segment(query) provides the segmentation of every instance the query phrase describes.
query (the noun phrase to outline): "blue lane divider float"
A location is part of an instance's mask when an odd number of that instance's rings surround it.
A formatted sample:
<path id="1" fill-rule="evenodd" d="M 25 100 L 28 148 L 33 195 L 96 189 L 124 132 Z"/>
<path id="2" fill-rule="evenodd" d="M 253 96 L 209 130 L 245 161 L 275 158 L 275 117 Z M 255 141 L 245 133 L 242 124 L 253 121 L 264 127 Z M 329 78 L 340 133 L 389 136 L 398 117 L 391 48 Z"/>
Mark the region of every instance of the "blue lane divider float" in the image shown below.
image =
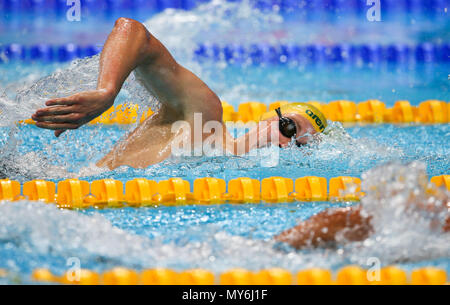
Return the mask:
<path id="1" fill-rule="evenodd" d="M 73 60 L 77 58 L 82 58 L 95 55 L 101 52 L 101 47 L 96 45 L 80 46 L 73 44 L 68 44 L 57 46 L 42 44 L 35 45 L 28 47 L 18 44 L 9 44 L 11 45 L 0 46 L 0 54 L 5 55 L 0 57 L 0 62 L 2 62 L 2 58 L 6 58 L 7 60 L 16 61 L 18 60 L 27 61 L 56 62 L 65 62 Z"/>
<path id="2" fill-rule="evenodd" d="M 344 13 L 349 12 L 355 12 L 364 13 L 368 9 L 367 0 L 312 0 L 308 1 L 290 0 L 251 0 L 250 2 L 257 8 L 264 10 L 275 8 L 284 12 L 298 11 L 309 12 L 319 12 L 319 11 Z M 128 10 L 161 11 L 167 8 L 175 8 L 189 10 L 201 4 L 212 0 L 80 0 L 82 8 L 89 10 L 94 10 L 98 13 L 113 12 Z M 380 7 L 383 12 L 410 12 L 415 13 L 419 12 L 428 13 L 440 12 L 444 13 L 446 8 L 448 8 L 448 0 L 381 0 L 381 6 Z M 0 11 L 10 12 L 19 11 L 26 11 L 51 10 L 58 13 L 66 12 L 67 8 L 67 0 L 0 0 Z M 239 2 L 243 0 L 227 0 L 230 2 Z"/>
<path id="3" fill-rule="evenodd" d="M 98 12 L 111 12 L 127 10 L 132 10 L 161 11 L 167 8 L 191 9 L 202 3 L 208 2 L 211 0 L 80 0 L 81 9 L 94 10 Z M 0 0 L 0 11 L 10 12 L 25 11 L 33 12 L 34 11 L 43 10 L 52 11 L 57 13 L 66 12 L 69 5 L 67 4 L 67 0 Z"/>
<path id="4" fill-rule="evenodd" d="M 341 44 L 328 46 L 316 45 L 282 45 L 254 44 L 247 46 L 236 44 L 221 46 L 214 44 L 199 44 L 192 55 L 199 61 L 224 61 L 236 64 L 248 63 L 252 64 L 317 63 L 331 63 L 335 62 L 358 63 L 397 63 L 424 62 L 428 63 L 437 62 L 450 62 L 450 43 L 439 44 L 423 43 L 414 46 L 398 44 L 388 45 L 353 45 Z M 0 62 L 4 59 L 15 61 L 65 62 L 98 54 L 101 50 L 101 46 L 94 45 L 80 46 L 73 44 L 67 44 L 59 46 L 53 46 L 44 44 L 34 45 L 29 47 L 18 44 L 0 45 Z"/>

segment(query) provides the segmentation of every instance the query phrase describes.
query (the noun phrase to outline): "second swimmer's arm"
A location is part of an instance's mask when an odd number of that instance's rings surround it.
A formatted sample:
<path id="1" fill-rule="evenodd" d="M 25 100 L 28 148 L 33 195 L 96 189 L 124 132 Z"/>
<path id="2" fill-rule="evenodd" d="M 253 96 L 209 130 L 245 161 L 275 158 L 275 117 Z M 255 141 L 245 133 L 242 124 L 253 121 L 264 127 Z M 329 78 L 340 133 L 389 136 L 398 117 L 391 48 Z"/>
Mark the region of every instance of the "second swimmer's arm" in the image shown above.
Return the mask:
<path id="1" fill-rule="evenodd" d="M 330 209 L 313 216 L 295 227 L 287 230 L 275 237 L 277 241 L 286 242 L 296 248 L 301 248 L 307 246 L 317 246 L 337 241 L 337 236 L 341 233 L 343 238 L 350 241 L 357 241 L 364 240 L 372 230 L 370 222 L 371 217 L 363 217 L 361 214 L 361 209 L 359 208 L 346 208 Z"/>

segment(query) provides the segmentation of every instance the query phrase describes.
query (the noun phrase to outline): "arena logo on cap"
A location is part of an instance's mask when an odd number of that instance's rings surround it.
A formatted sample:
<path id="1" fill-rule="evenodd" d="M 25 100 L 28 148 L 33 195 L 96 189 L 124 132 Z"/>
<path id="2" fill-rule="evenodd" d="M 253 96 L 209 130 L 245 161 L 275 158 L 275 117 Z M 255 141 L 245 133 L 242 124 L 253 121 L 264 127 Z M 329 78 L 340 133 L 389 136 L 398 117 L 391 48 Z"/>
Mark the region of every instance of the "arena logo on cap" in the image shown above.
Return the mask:
<path id="1" fill-rule="evenodd" d="M 316 121 L 315 122 L 319 128 L 321 130 L 319 131 L 323 131 L 325 128 L 325 127 L 319 117 L 310 110 L 308 108 L 306 111 L 306 114 L 312 118 L 312 119 Z"/>

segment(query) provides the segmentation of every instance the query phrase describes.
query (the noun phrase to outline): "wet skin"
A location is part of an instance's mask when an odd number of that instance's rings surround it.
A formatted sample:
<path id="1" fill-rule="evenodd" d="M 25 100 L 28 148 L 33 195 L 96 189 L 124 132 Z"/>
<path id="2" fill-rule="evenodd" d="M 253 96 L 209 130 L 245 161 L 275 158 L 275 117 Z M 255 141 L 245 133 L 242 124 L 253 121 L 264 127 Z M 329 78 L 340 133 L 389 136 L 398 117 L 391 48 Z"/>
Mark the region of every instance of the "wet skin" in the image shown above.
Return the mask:
<path id="1" fill-rule="evenodd" d="M 295 248 L 299 249 L 307 247 L 332 246 L 339 242 L 344 242 L 361 241 L 367 238 L 373 231 L 373 227 L 371 223 L 372 216 L 368 215 L 363 215 L 362 209 L 359 205 L 358 207 L 352 207 L 332 209 L 328 209 L 309 218 L 296 226 L 285 231 L 276 236 L 274 240 L 287 243 Z M 442 208 L 447 210 L 447 214 L 446 221 L 442 227 L 438 226 L 435 229 L 445 233 L 450 232 L 450 198 L 447 197 L 442 200 L 443 205 Z M 424 209 L 422 203 L 414 202 L 408 202 L 419 209 Z M 340 235 L 340 240 L 337 239 Z M 430 226 L 435 225 L 431 223 Z"/>

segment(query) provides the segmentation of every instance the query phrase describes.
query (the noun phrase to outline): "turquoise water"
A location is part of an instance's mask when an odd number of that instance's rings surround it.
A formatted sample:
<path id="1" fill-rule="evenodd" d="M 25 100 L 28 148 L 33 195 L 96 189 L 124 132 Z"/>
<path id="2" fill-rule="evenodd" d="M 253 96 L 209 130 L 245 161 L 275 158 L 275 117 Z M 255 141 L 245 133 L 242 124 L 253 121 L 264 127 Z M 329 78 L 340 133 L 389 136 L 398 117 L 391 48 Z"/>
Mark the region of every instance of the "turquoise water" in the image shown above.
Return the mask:
<path id="1" fill-rule="evenodd" d="M 75 211 L 61 211 L 50 205 L 26 202 L 0 204 L 0 268 L 11 270 L 16 278 L 8 278 L 6 282 L 29 282 L 28 276 L 34 268 L 48 267 L 57 275 L 65 272 L 68 258 L 77 257 L 83 266 L 100 272 L 119 265 L 139 270 L 154 267 L 165 267 L 181 270 L 192 268 L 206 268 L 218 273 L 237 266 L 253 270 L 272 267 L 283 267 L 293 272 L 308 267 L 322 267 L 336 270 L 344 265 L 355 264 L 368 268 L 367 262 L 370 257 L 378 257 L 382 265 L 398 265 L 406 270 L 432 265 L 450 271 L 448 234 L 437 234 L 418 227 L 414 217 L 405 219 L 401 231 L 397 232 L 392 222 L 383 225 L 388 231 L 366 243 L 351 243 L 332 249 L 296 250 L 274 242 L 273 236 L 326 208 L 353 205 L 358 203 L 298 202 L 282 204 L 259 204 L 130 208 Z M 262 156 L 248 157 L 199 157 L 181 160 L 172 159 L 145 169 L 119 168 L 113 171 L 97 170 L 92 164 L 126 133 L 126 129 L 117 126 L 97 127 L 88 126 L 67 134 L 56 140 L 49 131 L 43 131 L 33 126 L 20 126 L 15 136 L 21 140 L 14 149 L 15 155 L 9 155 L 6 168 L 10 178 L 23 182 L 37 177 L 55 181 L 75 176 L 88 181 L 105 178 L 114 178 L 125 182 L 138 176 L 159 181 L 171 177 L 183 177 L 192 183 L 196 177 L 213 176 L 227 180 L 242 176 L 260 179 L 271 176 L 297 177 L 315 175 L 329 178 L 341 175 L 360 176 L 367 170 L 395 160 L 404 163 L 421 159 L 429 176 L 449 173 L 450 148 L 448 144 L 449 124 L 430 126 L 398 126 L 390 125 L 349 127 L 343 130 L 336 126 L 336 130 L 343 132 L 347 136 L 331 137 L 316 146 L 278 150 L 281 158 L 277 167 L 262 167 Z M 10 128 L 1 128 L 1 149 L 11 142 L 7 135 Z M 392 208 L 384 207 L 383 217 L 388 218 L 395 214 Z M 374 179 L 381 179 L 376 175 L 368 175 Z M 423 248 L 418 248 L 416 242 L 422 243 Z M 418 177 L 412 169 L 412 177 Z"/>
<path id="2" fill-rule="evenodd" d="M 178 270 L 201 267 L 217 273 L 236 266 L 254 270 L 271 267 L 283 267 L 293 272 L 308 267 L 323 267 L 335 270 L 347 264 L 357 264 L 368 269 L 367 258 L 378 257 L 383 265 L 394 264 L 410 270 L 420 266 L 433 265 L 450 271 L 450 254 L 448 234 L 435 237 L 424 228 L 414 231 L 416 219 L 406 219 L 397 233 L 391 232 L 363 243 L 351 243 L 334 249 L 296 250 L 273 242 L 273 236 L 318 212 L 339 204 L 329 202 L 317 203 L 263 204 L 111 209 L 78 211 L 61 211 L 52 206 L 35 203 L 0 203 L 0 268 L 11 270 L 13 275 L 2 280 L 7 283 L 29 281 L 29 274 L 35 268 L 48 267 L 56 274 L 64 273 L 68 258 L 79 258 L 82 267 L 102 271 L 118 265 L 133 268 L 169 267 Z M 243 176 L 260 179 L 271 176 L 298 177 L 312 175 L 329 178 L 344 175 L 359 177 L 371 168 L 395 161 L 405 164 L 415 160 L 423 162 L 430 177 L 450 173 L 449 124 L 423 126 L 375 125 L 342 127 L 340 123 L 333 123 L 333 132 L 318 143 L 305 147 L 261 151 L 255 156 L 233 157 L 194 157 L 181 159 L 173 158 L 145 169 L 119 168 L 113 171 L 98 169 L 93 165 L 135 126 L 84 126 L 78 130 L 65 133 L 58 139 L 49 131 L 26 125 L 0 127 L 1 171 L 10 178 L 23 182 L 37 178 L 55 181 L 75 177 L 89 181 L 105 178 L 114 178 L 124 182 L 139 176 L 159 181 L 171 177 L 181 177 L 191 182 L 198 177 L 212 176 L 227 180 Z M 320 67 L 228 67 L 211 74 L 211 68 L 201 70 L 202 76 L 221 97 L 236 106 L 242 101 L 257 100 L 268 103 L 278 99 L 326 101 L 343 98 L 359 101 L 377 97 L 391 107 L 396 99 L 409 99 L 414 106 L 426 99 L 436 98 L 448 101 L 448 88 L 445 78 L 447 66 L 424 66 L 407 69 L 326 66 Z M 2 83 L 8 98 L 13 99 L 20 88 L 64 66 L 35 64 L 27 66 L 17 63 L 3 66 Z M 280 155 L 276 166 L 265 161 L 268 155 Z M 394 232 L 396 219 L 383 226 Z M 394 212 L 387 208 L 383 214 L 387 220 Z M 121 96 L 116 103 L 127 101 L 126 96 Z M 423 248 L 416 248 L 417 241 L 423 244 Z M 340 203 L 345 206 L 355 203 Z"/>
<path id="3" fill-rule="evenodd" d="M 112 171 L 97 171 L 92 166 L 112 148 L 132 127 L 106 126 L 85 126 L 76 131 L 70 132 L 56 139 L 51 131 L 43 130 L 31 125 L 20 126 L 14 137 L 20 141 L 13 150 L 15 154 L 9 156 L 12 160 L 7 162 L 9 178 L 23 181 L 40 178 L 56 181 L 76 175 L 89 181 L 105 178 L 112 178 L 125 181 L 138 177 L 146 177 L 150 179 L 162 180 L 172 177 L 182 177 L 192 182 L 197 177 L 213 176 L 227 180 L 243 176 L 260 179 L 272 176 L 283 176 L 293 178 L 312 175 L 329 178 L 342 175 L 360 177 L 363 172 L 375 166 L 394 161 L 405 163 L 418 159 L 427 165 L 427 172 L 430 177 L 450 173 L 449 159 L 450 155 L 448 140 L 450 129 L 449 124 L 426 126 L 399 126 L 386 124 L 378 126 L 356 126 L 338 130 L 344 134 L 328 138 L 320 144 L 313 144 L 304 148 L 291 147 L 286 149 L 274 148 L 270 151 L 280 155 L 278 166 L 268 167 L 263 161 L 265 150 L 254 156 L 232 157 L 192 157 L 181 159 L 174 157 L 162 163 L 143 169 L 135 169 L 125 166 Z M 9 133 L 10 128 L 0 128 L 0 142 L 4 150 L 11 141 Z M 54 169 L 50 171 L 44 170 L 50 166 Z"/>
<path id="4" fill-rule="evenodd" d="M 383 44 L 396 43 L 439 42 L 450 40 L 448 11 L 435 15 L 419 14 L 415 12 L 382 13 L 382 22 L 368 22 L 364 11 L 357 15 L 342 14 L 338 12 L 312 12 L 305 10 L 299 10 L 289 14 L 279 13 L 275 8 L 270 14 L 282 17 L 283 22 L 271 24 L 273 30 L 283 34 L 280 39 L 293 39 L 304 44 L 321 42 L 326 44 L 339 43 L 379 43 Z M 97 10 L 88 14 L 82 13 L 80 22 L 72 22 L 66 19 L 64 14 L 53 15 L 46 12 L 42 14 L 27 14 L 19 12 L 8 17 L 3 16 L 0 10 L 0 17 L 3 21 L 0 25 L 0 44 L 16 43 L 30 45 L 41 43 L 56 44 L 76 43 L 81 45 L 94 44 L 102 44 L 113 26 L 116 19 L 124 16 L 143 22 L 158 15 L 144 10 L 132 12 L 126 12 L 122 11 L 115 14 L 104 14 Z M 165 19 L 172 22 L 166 22 L 168 27 L 176 27 L 177 22 L 201 22 L 203 17 L 202 12 L 208 12 L 210 16 L 219 13 L 218 23 L 224 21 L 230 20 L 234 22 L 234 29 L 238 28 L 241 23 L 246 21 L 235 18 L 237 9 L 244 15 L 248 6 L 242 3 L 229 3 L 225 5 L 225 1 L 215 1 L 216 5 L 211 4 L 202 10 L 195 10 L 190 12 L 167 10 L 165 16 L 173 16 L 173 12 L 181 16 L 196 16 L 196 20 L 181 20 Z M 259 11 L 252 9 L 253 21 L 258 19 Z M 215 38 L 228 40 L 229 36 L 222 35 Z M 237 31 L 232 31 L 233 35 L 238 35 Z M 173 31 L 170 35 L 179 35 Z M 245 29 L 240 28 L 241 32 L 245 33 Z M 265 11 L 265 15 L 269 15 L 269 11 Z M 207 33 L 208 29 L 200 29 Z M 220 17 L 226 17 L 222 21 Z"/>
<path id="5" fill-rule="evenodd" d="M 24 283 L 33 269 L 44 267 L 49 268 L 56 274 L 62 274 L 68 267 L 66 263 L 68 258 L 75 257 L 80 259 L 82 267 L 91 269 L 101 272 L 119 265 L 139 270 L 155 267 L 166 267 L 181 271 L 190 268 L 205 268 L 217 273 L 236 267 L 258 270 L 271 267 L 283 267 L 293 272 L 310 267 L 323 267 L 335 270 L 349 264 L 357 264 L 367 268 L 371 267 L 366 263 L 369 256 L 360 244 L 334 249 L 322 249 L 297 251 L 271 241 L 273 236 L 318 212 L 330 207 L 343 206 L 345 204 L 315 203 L 297 203 L 270 205 L 263 204 L 173 207 L 108 209 L 103 211 L 89 210 L 81 212 L 59 211 L 54 208 L 43 204 L 25 202 L 0 205 L 2 225 L 9 225 L 0 230 L 2 241 L 0 245 L 1 260 L 0 267 L 13 270 Z M 381 258 L 383 264 L 395 264 L 407 270 L 411 270 L 420 266 L 435 266 L 450 271 L 450 260 L 445 257 L 416 259 L 412 262 L 392 261 Z M 358 254 L 357 250 L 362 250 L 363 254 Z M 9 220 L 3 219 L 9 214 Z"/>

